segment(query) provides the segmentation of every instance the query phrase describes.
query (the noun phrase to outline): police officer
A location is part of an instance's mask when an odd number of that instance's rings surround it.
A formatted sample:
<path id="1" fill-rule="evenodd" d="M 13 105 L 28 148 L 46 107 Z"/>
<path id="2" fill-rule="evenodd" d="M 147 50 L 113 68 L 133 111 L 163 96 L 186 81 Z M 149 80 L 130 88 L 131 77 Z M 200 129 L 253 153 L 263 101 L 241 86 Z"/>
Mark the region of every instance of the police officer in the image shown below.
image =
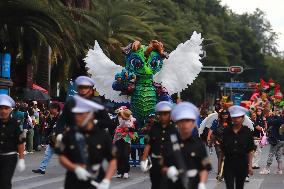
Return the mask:
<path id="1" fill-rule="evenodd" d="M 90 78 L 86 76 L 80 76 L 76 78 L 75 83 L 77 87 L 77 89 L 78 95 L 86 99 L 91 100 L 97 103 L 101 104 L 102 102 L 100 97 L 95 97 L 94 94 L 94 85 L 95 85 L 94 81 Z M 70 128 L 74 127 L 75 124 L 74 115 L 71 110 L 75 105 L 75 101 L 73 98 L 69 98 L 71 99 L 68 99 L 61 114 L 56 126 L 58 134 L 63 133 L 66 128 Z M 98 125 L 101 129 L 105 129 L 109 127 L 108 126 L 112 125 L 112 121 L 110 119 L 108 115 L 104 110 L 99 110 L 101 111 L 96 112 L 96 120 L 98 121 Z"/>
<path id="2" fill-rule="evenodd" d="M 244 117 L 248 111 L 248 110 L 240 106 L 235 105 L 229 108 L 228 110 L 231 116 L 233 124 L 231 127 L 227 127 L 224 131 L 223 136 L 223 142 L 221 146 L 222 151 L 222 155 L 225 158 L 224 163 L 224 178 L 226 183 L 226 187 L 230 189 L 243 189 L 246 176 L 249 174 L 251 175 L 253 174 L 252 167 L 252 156 L 254 148 L 254 142 L 252 133 L 248 127 L 243 126 Z"/>
<path id="3" fill-rule="evenodd" d="M 16 166 L 19 171 L 23 171 L 25 168 L 24 155 L 24 151 L 25 133 L 21 131 L 20 127 L 16 120 L 11 117 L 12 107 L 15 107 L 15 102 L 10 96 L 1 94 L 0 97 L 0 189 L 9 189 L 12 187 L 11 182 Z M 19 160 L 18 158 L 17 151 L 19 154 Z"/>
<path id="4" fill-rule="evenodd" d="M 167 152 L 165 155 L 164 166 L 163 170 L 166 174 L 169 179 L 166 186 L 169 188 L 182 189 L 186 188 L 195 189 L 206 189 L 205 182 L 207 181 L 208 173 L 211 169 L 211 165 L 206 150 L 205 146 L 199 137 L 192 134 L 192 132 L 195 127 L 196 121 L 199 115 L 199 112 L 196 106 L 188 102 L 181 102 L 173 109 L 171 115 L 173 121 L 177 124 L 178 132 L 179 132 L 177 136 L 171 134 L 171 144 L 167 146 Z"/>
<path id="5" fill-rule="evenodd" d="M 103 106 L 91 101 L 85 99 L 77 95 L 74 98 L 76 104 L 72 111 L 75 115 L 76 128 L 70 130 L 65 133 L 59 145 L 60 151 L 59 159 L 61 164 L 67 169 L 67 172 L 65 180 L 65 189 L 89 189 L 93 188 L 104 189 L 108 189 L 110 185 L 110 181 L 115 171 L 116 167 L 115 150 L 112 145 L 111 141 L 105 132 L 97 127 L 94 123 L 94 112 L 103 109 Z"/>
<path id="6" fill-rule="evenodd" d="M 143 172 L 147 171 L 148 167 L 148 163 L 147 158 L 149 154 L 152 164 L 150 171 L 150 178 L 152 185 L 152 189 L 159 189 L 162 181 L 161 171 L 163 159 L 163 153 L 166 143 L 170 140 L 169 138 L 171 133 L 176 133 L 176 127 L 171 123 L 170 113 L 172 109 L 172 103 L 165 101 L 161 101 L 156 105 L 155 110 L 158 118 L 158 122 L 153 125 L 150 130 L 148 136 L 145 136 L 145 144 L 144 152 L 141 158 L 141 168 Z"/>

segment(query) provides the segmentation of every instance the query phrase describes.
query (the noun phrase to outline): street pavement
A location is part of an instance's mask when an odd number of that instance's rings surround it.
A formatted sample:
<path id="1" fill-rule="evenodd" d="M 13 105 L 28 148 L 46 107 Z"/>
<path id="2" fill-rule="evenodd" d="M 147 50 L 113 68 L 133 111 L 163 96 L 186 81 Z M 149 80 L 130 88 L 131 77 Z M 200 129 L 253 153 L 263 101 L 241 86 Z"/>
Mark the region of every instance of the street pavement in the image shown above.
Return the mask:
<path id="1" fill-rule="evenodd" d="M 35 174 L 30 171 L 33 169 L 37 169 L 42 158 L 44 153 L 44 149 L 40 152 L 36 152 L 32 154 L 26 154 L 26 170 L 21 173 L 15 172 L 13 179 L 13 189 L 64 189 L 63 185 L 64 181 L 65 171 L 58 162 L 58 157 L 56 156 L 53 157 L 46 171 L 46 174 L 44 175 Z M 251 182 L 245 184 L 245 189 L 284 189 L 284 175 L 278 175 L 272 174 L 276 169 L 276 162 L 275 158 L 272 167 L 272 172 L 270 175 L 259 175 L 259 170 L 255 171 L 253 176 L 250 181 Z M 129 179 L 121 179 L 115 178 L 112 180 L 112 184 L 111 189 L 150 189 L 150 183 L 148 174 L 145 174 L 140 171 L 138 167 L 132 167 L 131 170 Z M 216 156 L 214 152 L 210 157 L 214 167 L 209 176 L 207 184 L 207 189 L 224 189 L 226 188 L 223 182 L 221 183 L 216 182 L 215 178 L 216 176 Z M 269 146 L 266 146 L 263 150 L 262 158 L 261 163 L 261 167 L 265 166 L 266 159 L 268 154 Z"/>

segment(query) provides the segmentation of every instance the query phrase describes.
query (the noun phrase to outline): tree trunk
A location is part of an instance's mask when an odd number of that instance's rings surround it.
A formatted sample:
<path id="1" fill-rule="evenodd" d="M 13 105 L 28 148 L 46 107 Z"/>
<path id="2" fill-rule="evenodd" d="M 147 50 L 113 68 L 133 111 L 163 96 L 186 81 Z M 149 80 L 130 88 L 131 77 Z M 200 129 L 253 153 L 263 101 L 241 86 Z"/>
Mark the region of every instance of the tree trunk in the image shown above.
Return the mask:
<path id="1" fill-rule="evenodd" d="M 25 87 L 30 88 L 32 88 L 33 80 L 33 75 L 34 77 L 33 70 L 32 53 L 32 47 L 30 43 L 29 32 L 28 30 L 25 30 L 23 34 L 23 62 L 25 66 L 25 69 L 22 71 L 25 71 L 25 78 L 21 78 L 26 81 Z"/>
<path id="2" fill-rule="evenodd" d="M 39 56 L 37 64 L 36 80 L 37 84 L 49 91 L 50 89 L 50 55 L 49 46 L 47 45 L 41 45 L 40 50 Z"/>

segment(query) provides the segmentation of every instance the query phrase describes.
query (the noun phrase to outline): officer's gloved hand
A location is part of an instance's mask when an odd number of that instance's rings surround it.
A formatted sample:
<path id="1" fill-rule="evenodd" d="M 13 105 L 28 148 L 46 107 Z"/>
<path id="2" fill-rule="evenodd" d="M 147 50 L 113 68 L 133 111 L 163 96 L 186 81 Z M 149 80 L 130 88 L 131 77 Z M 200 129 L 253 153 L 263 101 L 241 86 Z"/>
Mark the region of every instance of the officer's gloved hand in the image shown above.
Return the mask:
<path id="1" fill-rule="evenodd" d="M 147 164 L 148 164 L 147 160 L 143 160 L 145 161 L 141 161 L 140 164 L 140 165 L 142 172 L 147 172 L 148 170 Z"/>
<path id="2" fill-rule="evenodd" d="M 97 188 L 98 189 L 109 189 L 110 187 L 110 180 L 108 179 L 103 179 L 102 181 Z"/>
<path id="3" fill-rule="evenodd" d="M 174 166 L 172 166 L 168 168 L 167 173 L 167 177 L 173 181 L 174 182 L 175 182 L 179 179 L 178 178 L 179 173 L 176 167 Z"/>
<path id="4" fill-rule="evenodd" d="M 25 170 L 25 160 L 23 159 L 19 159 L 17 163 L 17 166 L 16 167 L 19 172 L 21 172 Z"/>
<path id="5" fill-rule="evenodd" d="M 202 182 L 198 184 L 198 189 L 207 189 L 205 183 L 202 183 Z"/>
<path id="6" fill-rule="evenodd" d="M 87 170 L 79 166 L 77 166 L 74 171 L 76 175 L 79 180 L 87 181 L 91 175 L 90 174 Z"/>

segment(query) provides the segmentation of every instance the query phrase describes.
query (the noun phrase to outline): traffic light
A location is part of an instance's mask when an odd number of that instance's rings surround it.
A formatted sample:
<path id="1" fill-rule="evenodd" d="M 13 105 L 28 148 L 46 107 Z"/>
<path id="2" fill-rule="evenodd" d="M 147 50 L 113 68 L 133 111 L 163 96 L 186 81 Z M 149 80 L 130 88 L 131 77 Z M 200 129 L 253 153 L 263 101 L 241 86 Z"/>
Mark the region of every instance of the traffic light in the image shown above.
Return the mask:
<path id="1" fill-rule="evenodd" d="M 229 72 L 232 74 L 239 74 L 243 72 L 243 67 L 239 66 L 233 66 L 229 67 Z"/>

